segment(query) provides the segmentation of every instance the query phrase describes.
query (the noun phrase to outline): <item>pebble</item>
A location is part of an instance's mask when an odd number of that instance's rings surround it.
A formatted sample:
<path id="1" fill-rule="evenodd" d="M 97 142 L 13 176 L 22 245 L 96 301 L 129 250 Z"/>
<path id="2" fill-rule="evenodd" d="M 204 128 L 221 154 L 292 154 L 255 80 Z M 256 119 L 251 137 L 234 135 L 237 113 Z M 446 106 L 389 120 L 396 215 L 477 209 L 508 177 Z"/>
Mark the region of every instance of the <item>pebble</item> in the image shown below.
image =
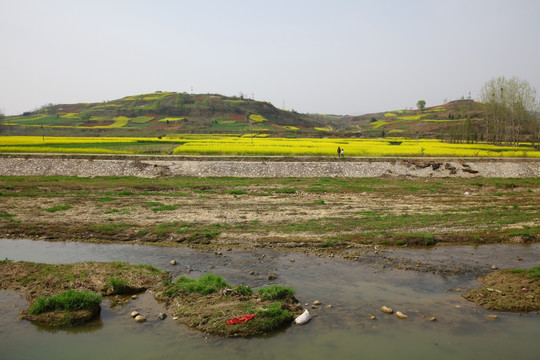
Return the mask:
<path id="1" fill-rule="evenodd" d="M 498 317 L 499 316 L 495 315 L 491 314 L 493 315 L 488 315 L 487 318 L 490 319 L 497 319 Z"/>
<path id="2" fill-rule="evenodd" d="M 158 319 L 163 320 L 168 316 L 164 313 L 160 313 L 157 315 Z"/>
<path id="3" fill-rule="evenodd" d="M 295 262 L 295 259 L 294 258 L 290 258 L 290 262 Z"/>
<path id="4" fill-rule="evenodd" d="M 493 265 L 492 265 L 491 269 L 493 270 L 497 270 L 497 266 Z"/>
<path id="5" fill-rule="evenodd" d="M 330 305 L 326 305 L 326 308 L 333 308 L 333 305 L 329 304 Z"/>
<path id="6" fill-rule="evenodd" d="M 376 316 L 372 314 L 370 314 L 370 318 L 371 320 L 375 320 L 376 318 Z"/>
<path id="7" fill-rule="evenodd" d="M 430 316 L 429 321 L 436 321 L 436 317 L 431 317 Z"/>
<path id="8" fill-rule="evenodd" d="M 131 312 L 130 316 L 133 317 L 135 317 L 139 315 L 139 312 L 138 311 L 135 311 Z"/>
<path id="9" fill-rule="evenodd" d="M 132 295 L 131 299 L 135 300 L 136 299 L 138 298 L 138 295 Z"/>
<path id="10" fill-rule="evenodd" d="M 137 315 L 135 318 L 135 321 L 138 322 L 142 323 L 142 322 L 146 321 L 146 318 L 145 317 L 141 315 Z"/>
<path id="11" fill-rule="evenodd" d="M 317 306 L 321 305 L 321 302 L 319 300 L 315 300 L 313 303 L 313 305 Z"/>
<path id="12" fill-rule="evenodd" d="M 268 276 L 268 280 L 275 280 L 277 277 L 277 275 L 273 274 L 269 274 Z"/>
<path id="13" fill-rule="evenodd" d="M 403 312 L 397 311 L 396 314 L 397 318 L 402 319 L 408 319 L 409 317 L 405 314 L 401 313 Z"/>
<path id="14" fill-rule="evenodd" d="M 387 314 L 393 314 L 393 309 L 385 306 L 383 306 L 379 309 L 383 312 Z"/>
<path id="15" fill-rule="evenodd" d="M 176 260 L 171 260 L 170 263 L 172 265 L 176 265 L 177 264 Z"/>

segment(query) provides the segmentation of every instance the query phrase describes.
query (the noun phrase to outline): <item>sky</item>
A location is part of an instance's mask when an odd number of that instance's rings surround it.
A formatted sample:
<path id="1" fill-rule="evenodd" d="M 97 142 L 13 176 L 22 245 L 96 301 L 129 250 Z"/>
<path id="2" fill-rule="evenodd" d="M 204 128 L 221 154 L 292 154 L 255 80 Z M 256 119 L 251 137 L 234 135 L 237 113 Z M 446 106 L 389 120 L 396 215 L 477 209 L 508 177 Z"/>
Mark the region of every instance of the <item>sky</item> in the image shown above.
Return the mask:
<path id="1" fill-rule="evenodd" d="M 540 93 L 540 0 L 407 0 L 327 0 L 250 0 L 129 1 L 115 0 L 0 0 L 0 111 L 7 115 L 21 114 L 50 103 L 57 104 L 107 101 L 137 94 L 166 91 L 239 95 L 270 102 L 277 107 L 300 112 L 346 115 L 415 108 L 418 100 L 423 99 L 428 107 L 471 95 L 474 100 L 485 82 L 498 76 L 517 77 L 526 81 Z"/>

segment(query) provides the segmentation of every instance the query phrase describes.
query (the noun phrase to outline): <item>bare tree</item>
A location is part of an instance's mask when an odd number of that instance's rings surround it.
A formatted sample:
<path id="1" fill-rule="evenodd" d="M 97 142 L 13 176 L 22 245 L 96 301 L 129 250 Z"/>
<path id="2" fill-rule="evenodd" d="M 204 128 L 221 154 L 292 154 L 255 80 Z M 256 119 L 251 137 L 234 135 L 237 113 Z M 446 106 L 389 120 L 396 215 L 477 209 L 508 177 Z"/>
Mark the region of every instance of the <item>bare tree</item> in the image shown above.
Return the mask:
<path id="1" fill-rule="evenodd" d="M 536 96 L 536 91 L 527 81 L 514 77 L 509 80 L 503 76 L 493 79 L 485 83 L 480 92 L 480 100 L 485 103 L 486 121 L 486 141 L 501 145 L 505 142 L 517 146 L 522 139 L 522 134 L 524 130 L 531 127 L 531 121 L 536 121 L 535 116 L 532 116 L 537 107 Z"/>

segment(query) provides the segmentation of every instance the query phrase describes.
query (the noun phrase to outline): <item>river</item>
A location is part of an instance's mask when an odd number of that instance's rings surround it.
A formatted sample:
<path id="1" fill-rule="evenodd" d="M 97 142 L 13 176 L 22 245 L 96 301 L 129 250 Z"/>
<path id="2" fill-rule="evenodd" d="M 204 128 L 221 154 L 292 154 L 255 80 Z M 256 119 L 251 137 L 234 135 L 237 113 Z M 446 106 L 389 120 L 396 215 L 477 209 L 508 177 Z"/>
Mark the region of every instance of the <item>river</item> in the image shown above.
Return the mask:
<path id="1" fill-rule="evenodd" d="M 464 270 L 455 275 L 438 275 L 431 272 L 397 270 L 379 263 L 318 257 L 297 253 L 255 250 L 231 250 L 219 254 L 187 248 L 172 248 L 132 245 L 113 245 L 0 239 L 0 259 L 60 264 L 87 261 L 123 261 L 135 264 L 149 264 L 169 271 L 174 275 L 196 276 L 208 272 L 217 274 L 233 285 L 245 284 L 254 288 L 272 283 L 293 287 L 300 303 L 309 304 L 318 299 L 323 304 L 321 310 L 308 308 L 316 316 L 305 326 L 294 325 L 270 336 L 247 339 L 224 339 L 200 333 L 172 319 L 171 313 L 165 320 L 157 320 L 157 314 L 164 310 L 148 292 L 124 306 L 112 306 L 108 300 L 103 301 L 100 319 L 82 327 L 52 330 L 39 327 L 18 318 L 19 312 L 28 306 L 22 295 L 0 290 L 0 359 L 197 359 L 217 357 L 221 359 L 438 359 L 537 359 L 540 352 L 540 317 L 536 314 L 517 314 L 499 313 L 497 320 L 487 319 L 490 313 L 463 299 L 460 290 L 478 286 L 474 276 L 494 264 L 500 268 L 539 266 L 540 244 L 527 245 L 448 246 L 425 249 L 385 249 L 388 255 L 434 263 L 452 263 Z M 408 320 L 400 320 L 379 310 L 383 304 L 410 316 Z M 135 323 L 129 314 L 135 308 L 149 319 L 143 324 Z M 277 279 L 268 281 L 269 273 L 277 275 Z M 174 258 L 178 265 L 168 264 Z"/>

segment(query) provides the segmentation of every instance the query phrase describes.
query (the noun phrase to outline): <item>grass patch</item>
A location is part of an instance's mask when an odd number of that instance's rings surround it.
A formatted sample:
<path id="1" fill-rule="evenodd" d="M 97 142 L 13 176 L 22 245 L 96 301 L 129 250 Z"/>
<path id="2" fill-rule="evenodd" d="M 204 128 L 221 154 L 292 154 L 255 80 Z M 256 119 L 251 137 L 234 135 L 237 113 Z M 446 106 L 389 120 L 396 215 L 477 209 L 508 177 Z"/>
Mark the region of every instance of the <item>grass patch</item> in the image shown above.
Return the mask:
<path id="1" fill-rule="evenodd" d="M 235 287 L 235 290 L 239 293 L 244 296 L 247 296 L 253 294 L 253 290 L 249 287 L 247 286 L 242 285 Z"/>
<path id="2" fill-rule="evenodd" d="M 108 202 L 116 200 L 116 198 L 110 197 L 102 197 L 97 200 L 99 202 Z"/>
<path id="3" fill-rule="evenodd" d="M 243 195 L 247 193 L 243 190 L 239 189 L 234 189 L 229 191 L 229 194 L 236 195 Z"/>
<path id="4" fill-rule="evenodd" d="M 74 290 L 68 290 L 68 291 L 54 296 L 37 298 L 28 312 L 33 315 L 37 315 L 46 312 L 58 310 L 69 311 L 85 309 L 91 309 L 101 303 L 102 299 L 101 295 L 90 291 L 79 292 Z"/>
<path id="5" fill-rule="evenodd" d="M 258 326 L 262 328 L 266 331 L 270 331 L 279 328 L 283 326 L 283 324 L 289 322 L 293 320 L 293 314 L 289 311 L 282 308 L 282 302 L 277 302 L 265 306 L 261 309 L 256 311 L 256 317 L 259 321 L 258 322 Z"/>
<path id="6" fill-rule="evenodd" d="M 289 296 L 293 296 L 295 292 L 292 288 L 282 286 L 278 285 L 274 285 L 268 287 L 259 289 L 257 294 L 260 294 L 262 300 L 277 300 L 282 299 Z"/>
<path id="7" fill-rule="evenodd" d="M 156 212 L 159 211 L 172 211 L 177 209 L 176 206 L 172 205 L 163 205 L 161 206 L 152 208 L 152 211 Z"/>
<path id="8" fill-rule="evenodd" d="M 64 211 L 68 210 L 72 208 L 72 206 L 68 205 L 57 205 L 52 207 L 44 209 L 45 211 L 53 213 L 56 212 L 60 211 Z"/>
<path id="9" fill-rule="evenodd" d="M 130 288 L 129 288 L 127 280 L 123 278 L 118 278 L 112 277 L 108 280 L 107 284 L 112 288 L 114 293 L 117 294 L 125 294 L 130 292 Z"/>
<path id="10" fill-rule="evenodd" d="M 169 296 L 172 296 L 180 291 L 188 293 L 198 293 L 204 295 L 212 294 L 222 288 L 229 287 L 231 286 L 225 282 L 225 281 L 222 277 L 212 274 L 204 274 L 201 278 L 197 279 L 193 279 L 182 276 L 172 283 L 169 288 L 166 292 Z"/>

